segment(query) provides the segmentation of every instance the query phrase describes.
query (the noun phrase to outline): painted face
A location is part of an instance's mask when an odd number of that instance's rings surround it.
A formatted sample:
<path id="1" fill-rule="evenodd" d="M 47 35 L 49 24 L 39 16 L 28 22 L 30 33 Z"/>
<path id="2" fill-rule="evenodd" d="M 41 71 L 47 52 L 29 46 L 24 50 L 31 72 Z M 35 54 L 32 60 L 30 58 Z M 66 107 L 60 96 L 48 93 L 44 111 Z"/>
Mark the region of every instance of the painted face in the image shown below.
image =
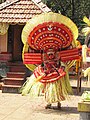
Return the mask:
<path id="1" fill-rule="evenodd" d="M 50 60 L 55 58 L 55 57 L 54 53 L 50 53 L 49 52 L 48 57 Z"/>
<path id="2" fill-rule="evenodd" d="M 48 59 L 51 60 L 55 58 L 55 51 L 52 49 L 48 49 L 47 52 Z"/>

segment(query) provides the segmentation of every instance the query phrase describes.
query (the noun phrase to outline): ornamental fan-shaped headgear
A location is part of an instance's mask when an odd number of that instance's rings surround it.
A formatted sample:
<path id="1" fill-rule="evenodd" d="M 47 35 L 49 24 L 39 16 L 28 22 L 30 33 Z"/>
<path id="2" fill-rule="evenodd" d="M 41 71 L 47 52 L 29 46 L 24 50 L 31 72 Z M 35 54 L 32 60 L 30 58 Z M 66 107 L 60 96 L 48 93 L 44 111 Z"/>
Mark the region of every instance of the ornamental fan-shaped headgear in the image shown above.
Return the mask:
<path id="1" fill-rule="evenodd" d="M 55 53 L 54 49 L 49 49 L 45 52 L 47 52 L 47 54 L 55 54 Z"/>
<path id="2" fill-rule="evenodd" d="M 28 42 L 29 46 L 34 49 L 37 50 L 44 50 L 44 51 L 51 48 L 55 50 L 62 49 L 64 49 L 70 46 L 70 45 L 74 45 L 76 38 L 77 40 L 78 34 L 78 30 L 75 24 L 68 18 L 62 15 L 57 13 L 49 12 L 50 13 L 45 13 L 38 15 L 34 17 L 30 20 L 27 23 L 24 28 L 22 32 L 22 40 L 24 44 L 27 42 Z"/>

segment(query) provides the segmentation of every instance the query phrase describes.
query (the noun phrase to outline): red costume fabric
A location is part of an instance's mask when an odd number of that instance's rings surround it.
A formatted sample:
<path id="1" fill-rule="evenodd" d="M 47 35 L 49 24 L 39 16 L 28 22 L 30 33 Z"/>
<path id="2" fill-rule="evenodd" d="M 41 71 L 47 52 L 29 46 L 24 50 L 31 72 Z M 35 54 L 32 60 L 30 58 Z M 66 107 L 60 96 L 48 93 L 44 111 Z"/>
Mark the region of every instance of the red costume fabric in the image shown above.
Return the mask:
<path id="1" fill-rule="evenodd" d="M 66 72 L 62 70 L 64 69 L 61 68 L 57 70 L 59 71 L 58 72 L 54 70 L 54 71 L 49 73 L 43 77 L 44 78 L 40 80 L 40 82 L 45 83 L 54 82 L 58 80 L 62 77 L 65 76 Z M 43 67 L 42 69 L 41 65 L 37 67 L 34 72 L 35 77 L 38 78 L 38 77 L 43 75 L 45 73 Z M 58 75 L 58 73 L 59 73 L 59 74 Z"/>

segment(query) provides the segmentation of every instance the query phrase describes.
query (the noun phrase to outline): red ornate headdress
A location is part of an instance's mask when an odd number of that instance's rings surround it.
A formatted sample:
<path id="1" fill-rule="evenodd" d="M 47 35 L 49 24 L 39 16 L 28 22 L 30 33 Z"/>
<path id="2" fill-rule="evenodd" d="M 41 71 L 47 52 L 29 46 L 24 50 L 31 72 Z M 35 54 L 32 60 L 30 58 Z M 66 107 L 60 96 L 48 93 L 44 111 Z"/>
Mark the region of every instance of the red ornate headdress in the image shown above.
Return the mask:
<path id="1" fill-rule="evenodd" d="M 24 56 L 24 54 L 28 52 L 28 49 L 29 47 L 35 50 L 36 51 L 42 51 L 46 52 L 47 50 L 51 48 L 55 50 L 56 51 L 60 50 L 61 51 L 67 49 L 75 48 L 76 47 L 75 42 L 78 36 L 78 30 L 76 26 L 72 21 L 72 20 L 67 17 L 57 13 L 49 12 L 50 13 L 45 13 L 38 15 L 34 17 L 30 20 L 27 23 L 24 28 L 22 32 L 22 41 L 24 44 L 23 53 L 23 59 L 24 59 L 28 58 Z M 29 58 L 34 55 L 35 57 L 35 61 L 37 57 L 38 58 L 36 64 L 41 62 L 39 60 L 40 56 L 39 52 L 38 54 L 34 54 L 33 52 L 33 55 L 29 56 Z M 24 62 L 25 64 L 29 64 L 29 59 L 28 62 Z M 31 62 L 34 63 L 36 62 Z"/>

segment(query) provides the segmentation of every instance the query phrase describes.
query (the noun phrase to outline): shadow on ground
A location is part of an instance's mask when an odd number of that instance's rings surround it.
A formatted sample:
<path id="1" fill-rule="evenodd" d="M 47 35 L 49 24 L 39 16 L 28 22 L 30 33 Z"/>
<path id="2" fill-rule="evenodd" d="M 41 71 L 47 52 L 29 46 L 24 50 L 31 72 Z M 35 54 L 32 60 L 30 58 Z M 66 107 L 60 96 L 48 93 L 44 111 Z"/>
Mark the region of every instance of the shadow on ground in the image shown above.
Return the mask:
<path id="1" fill-rule="evenodd" d="M 58 108 L 54 106 L 50 109 L 36 109 L 34 112 L 46 114 L 52 114 L 50 113 L 57 114 L 79 114 L 78 110 L 77 112 L 77 107 L 63 107 L 60 109 L 58 109 Z"/>

